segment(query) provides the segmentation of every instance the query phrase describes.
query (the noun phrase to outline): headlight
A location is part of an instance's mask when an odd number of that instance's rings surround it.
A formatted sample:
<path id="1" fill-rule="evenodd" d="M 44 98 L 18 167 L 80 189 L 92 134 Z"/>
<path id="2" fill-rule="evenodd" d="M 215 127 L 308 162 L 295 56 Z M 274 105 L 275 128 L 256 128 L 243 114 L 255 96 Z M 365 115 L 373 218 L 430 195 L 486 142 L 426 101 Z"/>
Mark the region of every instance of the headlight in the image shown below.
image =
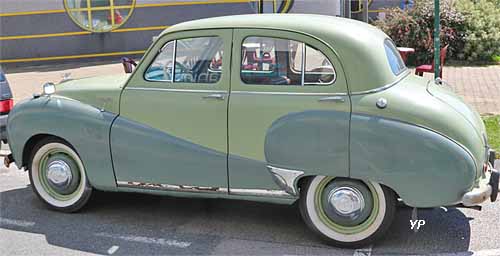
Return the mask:
<path id="1" fill-rule="evenodd" d="M 56 90 L 55 85 L 54 83 L 48 82 L 50 83 L 45 83 L 43 86 L 43 94 L 45 95 L 49 95 L 54 94 Z"/>

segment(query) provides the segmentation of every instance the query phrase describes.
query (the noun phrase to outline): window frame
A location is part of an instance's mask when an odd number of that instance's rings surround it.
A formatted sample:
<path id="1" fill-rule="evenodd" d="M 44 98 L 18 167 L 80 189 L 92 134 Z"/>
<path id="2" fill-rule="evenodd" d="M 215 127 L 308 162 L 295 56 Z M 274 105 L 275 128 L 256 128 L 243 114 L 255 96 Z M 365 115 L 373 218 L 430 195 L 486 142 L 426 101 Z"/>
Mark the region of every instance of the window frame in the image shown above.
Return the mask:
<path id="1" fill-rule="evenodd" d="M 302 45 L 301 70 L 301 81 L 300 85 L 287 85 L 285 86 L 298 87 L 311 87 L 315 86 L 320 87 L 324 87 L 332 85 L 337 81 L 337 71 L 332 61 L 325 53 L 313 46 L 302 41 L 294 39 L 277 36 L 257 35 L 246 35 L 241 42 L 239 53 L 240 57 L 239 68 L 239 76 L 241 83 L 247 86 L 263 85 L 270 86 L 277 86 L 282 87 L 285 85 L 271 84 L 262 84 L 248 83 L 242 79 L 242 73 L 271 73 L 275 71 L 246 71 L 242 69 L 243 57 L 243 45 L 248 38 L 265 38 L 287 40 L 291 41 L 295 41 Z M 305 82 L 306 70 L 305 72 L 306 58 L 306 50 L 307 46 L 311 47 L 321 53 L 330 63 L 332 67 L 333 71 L 333 78 L 331 82 L 327 83 L 315 82 L 313 83 L 309 82 Z M 297 75 L 299 73 L 290 65 L 291 61 L 291 56 L 289 56 L 288 65 L 289 70 Z M 309 74 L 324 74 L 321 72 L 306 72 Z"/>
<path id="2" fill-rule="evenodd" d="M 200 82 L 184 82 L 186 81 L 179 82 L 175 82 L 175 71 L 177 52 L 177 41 L 182 40 L 188 39 L 205 38 L 219 38 L 222 43 L 222 50 L 224 50 L 225 41 L 223 37 L 218 35 L 205 35 L 201 36 L 197 36 L 177 38 L 167 41 L 162 45 L 146 67 L 141 77 L 147 82 L 161 83 L 176 84 L 190 84 L 194 85 L 201 84 L 205 84 L 210 86 L 218 84 L 223 78 L 223 70 L 224 60 L 221 66 L 221 70 L 216 71 L 212 70 L 207 66 L 207 70 L 216 73 L 220 73 L 219 79 L 215 82 L 209 83 L 211 82 L 198 83 Z M 170 80 L 151 80 L 146 77 L 147 72 L 152 65 L 156 60 L 161 53 L 164 48 L 173 42 L 173 46 L 172 61 L 173 59 L 172 75 Z"/>
<path id="3" fill-rule="evenodd" d="M 387 38 L 383 41 L 384 46 L 384 50 L 386 57 L 387 62 L 392 73 L 396 76 L 398 76 L 405 72 L 408 68 L 404 62 L 398 50 L 396 45 L 391 39 Z M 399 68 L 398 72 L 394 72 L 391 63 L 388 50 L 390 50 L 395 57 L 397 58 L 398 66 L 402 67 L 404 68 Z"/>
<path id="4" fill-rule="evenodd" d="M 95 33 L 105 33 L 110 32 L 117 29 L 125 24 L 132 15 L 135 9 L 137 0 L 130 0 L 133 2 L 129 5 L 115 5 L 113 0 L 109 0 L 109 6 L 102 6 L 92 7 L 92 0 L 82 0 L 87 2 L 87 7 L 80 7 L 78 8 L 74 7 L 70 7 L 71 5 L 67 2 L 73 0 L 63 0 L 64 8 L 66 13 L 75 24 L 82 29 L 88 31 Z M 106 30 L 94 29 L 92 22 L 92 11 L 109 11 L 111 19 L 111 28 Z M 127 15 L 119 25 L 116 25 L 115 20 L 115 15 L 114 10 L 128 10 L 129 12 Z M 88 27 L 84 26 L 73 14 L 75 12 L 86 12 L 85 16 L 89 25 Z"/>

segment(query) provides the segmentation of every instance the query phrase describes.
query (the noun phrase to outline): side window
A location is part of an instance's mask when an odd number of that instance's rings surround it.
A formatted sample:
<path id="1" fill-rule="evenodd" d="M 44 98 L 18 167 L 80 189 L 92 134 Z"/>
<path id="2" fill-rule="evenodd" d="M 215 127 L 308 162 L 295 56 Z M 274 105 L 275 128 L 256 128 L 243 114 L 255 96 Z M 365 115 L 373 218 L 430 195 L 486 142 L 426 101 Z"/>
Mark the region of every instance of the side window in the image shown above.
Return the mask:
<path id="1" fill-rule="evenodd" d="M 223 42 L 221 38 L 217 37 L 202 37 L 198 38 L 192 38 L 176 40 L 168 42 L 162 49 L 147 70 L 145 74 L 145 79 L 151 81 L 160 81 L 178 83 L 217 83 L 220 79 L 222 70 L 223 48 Z"/>
<path id="2" fill-rule="evenodd" d="M 331 63 L 325 55 L 318 50 L 301 42 L 285 39 L 266 37 L 247 37 L 242 44 L 241 78 L 244 83 L 249 84 L 284 85 L 296 85 L 300 86 L 315 85 L 327 85 L 335 82 L 335 71 Z"/>
<path id="3" fill-rule="evenodd" d="M 149 81 L 167 81 L 172 82 L 173 72 L 172 68 L 174 55 L 175 41 L 170 41 L 164 45 L 152 63 L 147 70 L 145 74 L 145 79 Z"/>
<path id="4" fill-rule="evenodd" d="M 394 75 L 398 75 L 402 73 L 406 68 L 405 64 L 400 55 L 396 47 L 392 41 L 388 39 L 384 40 L 384 45 L 387 58 L 392 71 Z"/>
<path id="5" fill-rule="evenodd" d="M 335 71 L 331 63 L 326 56 L 316 49 L 307 45 L 305 48 L 305 82 L 304 80 L 305 85 L 312 84 L 329 84 L 335 81 Z"/>

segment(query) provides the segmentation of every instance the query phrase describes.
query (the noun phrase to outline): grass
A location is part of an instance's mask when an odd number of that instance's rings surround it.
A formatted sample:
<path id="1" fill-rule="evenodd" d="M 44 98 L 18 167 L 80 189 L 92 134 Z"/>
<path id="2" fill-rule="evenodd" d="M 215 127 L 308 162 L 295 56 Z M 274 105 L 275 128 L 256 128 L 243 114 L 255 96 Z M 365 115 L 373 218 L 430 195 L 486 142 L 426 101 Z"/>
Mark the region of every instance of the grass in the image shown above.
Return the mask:
<path id="1" fill-rule="evenodd" d="M 488 140 L 491 148 L 495 150 L 497 153 L 497 158 L 499 158 L 500 156 L 500 116 L 485 116 L 484 115 L 483 120 L 485 124 L 488 136 Z"/>
<path id="2" fill-rule="evenodd" d="M 498 63 L 500 63 L 500 55 L 496 55 L 492 56 L 492 58 L 493 62 Z"/>

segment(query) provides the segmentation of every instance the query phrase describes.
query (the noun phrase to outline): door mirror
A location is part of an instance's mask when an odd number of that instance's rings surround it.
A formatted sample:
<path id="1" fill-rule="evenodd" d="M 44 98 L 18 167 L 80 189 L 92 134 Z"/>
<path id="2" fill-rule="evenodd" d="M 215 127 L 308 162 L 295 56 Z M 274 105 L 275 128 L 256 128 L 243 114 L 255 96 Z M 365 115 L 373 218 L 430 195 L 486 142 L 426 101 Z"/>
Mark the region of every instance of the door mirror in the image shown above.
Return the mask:
<path id="1" fill-rule="evenodd" d="M 124 69 L 125 73 L 132 73 L 133 70 L 136 65 L 137 67 L 137 63 L 132 59 L 127 57 L 122 57 L 121 59 Z"/>

